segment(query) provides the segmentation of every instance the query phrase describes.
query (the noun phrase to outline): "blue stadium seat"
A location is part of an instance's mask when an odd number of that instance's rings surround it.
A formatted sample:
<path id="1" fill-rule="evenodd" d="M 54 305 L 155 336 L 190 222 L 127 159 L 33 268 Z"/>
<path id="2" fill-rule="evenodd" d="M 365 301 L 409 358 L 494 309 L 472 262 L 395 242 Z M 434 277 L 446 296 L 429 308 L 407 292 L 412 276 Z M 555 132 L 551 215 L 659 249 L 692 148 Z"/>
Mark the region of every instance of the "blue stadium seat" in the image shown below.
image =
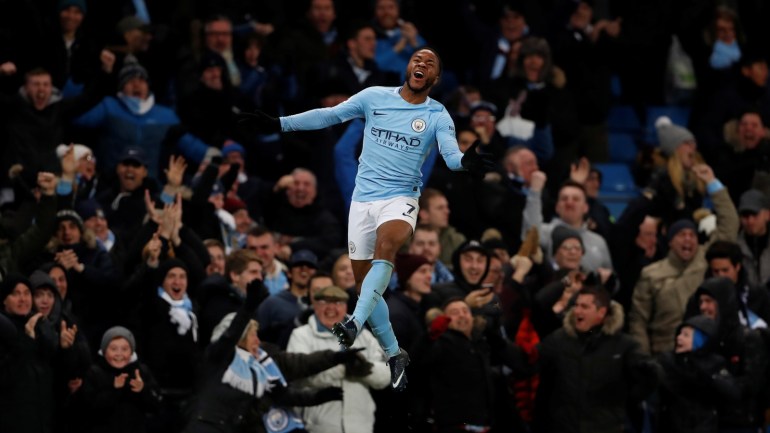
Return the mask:
<path id="1" fill-rule="evenodd" d="M 592 164 L 592 168 L 598 169 L 602 174 L 602 184 L 600 193 L 613 194 L 633 194 L 637 193 L 638 189 L 628 164 L 622 163 L 598 163 Z"/>
<path id="2" fill-rule="evenodd" d="M 658 145 L 657 131 L 655 127 L 655 121 L 661 116 L 666 116 L 670 118 L 673 124 L 687 128 L 689 121 L 691 109 L 689 107 L 677 106 L 649 106 L 646 110 L 646 116 L 644 130 L 644 138 L 646 143 L 654 146 Z"/>
<path id="3" fill-rule="evenodd" d="M 635 163 L 638 149 L 634 135 L 626 133 L 612 132 L 609 135 L 609 144 L 610 162 L 618 163 L 633 164 Z"/>
<path id="4" fill-rule="evenodd" d="M 632 174 L 629 165 L 624 163 L 599 163 L 591 165 L 602 173 L 602 185 L 600 190 L 598 199 L 609 209 L 612 216 L 617 219 L 631 200 L 639 195 L 639 189 L 635 182 Z"/>
<path id="5" fill-rule="evenodd" d="M 615 105 L 610 108 L 608 116 L 608 128 L 610 132 L 619 132 L 624 133 L 637 134 L 641 132 L 641 123 L 633 107 L 625 105 Z"/>

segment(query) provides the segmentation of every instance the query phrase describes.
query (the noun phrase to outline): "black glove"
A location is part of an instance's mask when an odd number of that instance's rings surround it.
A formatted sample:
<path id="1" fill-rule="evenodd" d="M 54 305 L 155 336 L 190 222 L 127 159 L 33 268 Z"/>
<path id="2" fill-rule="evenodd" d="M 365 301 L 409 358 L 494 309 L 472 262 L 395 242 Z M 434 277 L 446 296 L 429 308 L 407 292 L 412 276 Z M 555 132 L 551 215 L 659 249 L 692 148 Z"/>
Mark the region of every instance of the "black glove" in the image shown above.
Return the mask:
<path id="1" fill-rule="evenodd" d="M 367 360 L 362 354 L 357 354 L 357 358 L 345 364 L 346 371 L 345 376 L 349 378 L 364 377 L 371 374 L 373 368 L 373 364 Z"/>
<path id="2" fill-rule="evenodd" d="M 316 392 L 314 400 L 316 404 L 320 404 L 332 401 L 337 401 L 343 399 L 343 391 L 341 387 L 328 387 L 320 389 Z"/>
<path id="3" fill-rule="evenodd" d="M 466 150 L 461 160 L 461 165 L 473 175 L 475 176 L 482 177 L 487 172 L 495 169 L 495 162 L 491 154 L 479 152 L 477 152 L 477 148 L 481 144 L 481 140 L 476 140 L 471 147 Z"/>
<path id="4" fill-rule="evenodd" d="M 246 292 L 247 292 L 245 304 L 251 309 L 257 308 L 261 303 L 265 299 L 269 296 L 269 291 L 262 281 L 258 279 L 255 279 L 247 285 Z"/>
<path id="5" fill-rule="evenodd" d="M 336 364 L 341 364 L 350 362 L 354 361 L 357 357 L 358 353 L 364 350 L 364 348 L 353 348 L 345 350 L 334 352 L 333 359 Z"/>
<path id="6" fill-rule="evenodd" d="M 281 124 L 279 118 L 271 116 L 261 111 L 257 110 L 253 113 L 240 113 L 236 115 L 238 127 L 244 129 L 249 133 L 254 133 L 269 134 L 276 133 L 281 131 Z"/>

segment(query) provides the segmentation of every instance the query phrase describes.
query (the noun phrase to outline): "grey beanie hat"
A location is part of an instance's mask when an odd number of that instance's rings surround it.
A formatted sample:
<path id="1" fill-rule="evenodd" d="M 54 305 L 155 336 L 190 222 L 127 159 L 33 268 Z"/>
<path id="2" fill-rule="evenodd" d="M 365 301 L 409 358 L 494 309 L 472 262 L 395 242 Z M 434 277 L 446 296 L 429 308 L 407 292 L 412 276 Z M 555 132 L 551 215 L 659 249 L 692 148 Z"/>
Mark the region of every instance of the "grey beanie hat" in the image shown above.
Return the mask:
<path id="1" fill-rule="evenodd" d="M 120 326 L 116 326 L 107 330 L 104 334 L 102 338 L 100 348 L 102 353 L 105 352 L 107 347 L 112 340 L 116 338 L 124 338 L 128 341 L 131 348 L 132 352 L 136 352 L 136 344 L 134 336 L 131 331 L 124 327 Z"/>
<path id="2" fill-rule="evenodd" d="M 682 143 L 686 141 L 695 141 L 694 135 L 687 129 L 681 126 L 673 124 L 670 118 L 666 116 L 660 116 L 655 122 L 660 148 L 663 153 L 668 156 L 673 154 L 679 146 Z"/>

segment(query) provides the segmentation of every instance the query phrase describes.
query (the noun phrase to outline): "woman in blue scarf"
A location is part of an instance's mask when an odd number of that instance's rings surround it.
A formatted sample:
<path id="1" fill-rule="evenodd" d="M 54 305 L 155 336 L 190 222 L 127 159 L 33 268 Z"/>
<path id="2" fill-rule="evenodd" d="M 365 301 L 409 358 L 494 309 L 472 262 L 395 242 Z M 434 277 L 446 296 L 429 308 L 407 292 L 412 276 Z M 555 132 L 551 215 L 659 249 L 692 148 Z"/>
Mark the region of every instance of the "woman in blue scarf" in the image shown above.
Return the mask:
<path id="1" fill-rule="evenodd" d="M 296 389 L 289 384 L 292 380 L 311 375 L 345 362 L 352 362 L 356 356 L 356 351 L 338 352 L 324 351 L 302 356 L 273 350 L 269 347 L 262 348 L 257 332 L 259 323 L 251 319 L 260 303 L 270 294 L 260 279 L 254 281 L 248 285 L 245 303 L 238 312 L 227 315 L 212 333 L 212 342 L 206 351 L 201 380 L 192 411 L 185 433 L 224 433 L 245 431 L 274 433 L 305 432 L 302 421 L 286 408 L 293 406 L 311 406 L 342 398 L 342 390 L 336 386 L 318 390 Z"/>

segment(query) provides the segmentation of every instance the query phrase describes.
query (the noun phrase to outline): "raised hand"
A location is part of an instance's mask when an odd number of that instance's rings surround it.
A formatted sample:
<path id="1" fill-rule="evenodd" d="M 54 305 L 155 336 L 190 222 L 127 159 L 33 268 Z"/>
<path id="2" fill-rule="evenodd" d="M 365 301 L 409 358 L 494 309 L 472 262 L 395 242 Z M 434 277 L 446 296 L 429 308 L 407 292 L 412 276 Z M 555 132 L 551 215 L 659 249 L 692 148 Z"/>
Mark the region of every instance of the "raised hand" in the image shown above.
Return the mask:
<path id="1" fill-rule="evenodd" d="M 155 202 L 151 198 L 149 190 L 146 189 L 144 198 L 146 210 L 150 220 L 154 222 L 158 225 L 160 225 L 162 221 L 162 217 L 159 211 L 155 207 Z"/>
<path id="2" fill-rule="evenodd" d="M 58 181 L 53 173 L 47 172 L 39 172 L 37 178 L 37 183 L 40 190 L 43 195 L 52 196 L 54 195 L 56 186 Z"/>
<path id="3" fill-rule="evenodd" d="M 60 345 L 62 349 L 67 349 L 73 346 L 77 332 L 77 326 L 76 324 L 69 328 L 67 327 L 66 323 L 63 319 L 61 322 L 60 337 Z"/>
<path id="4" fill-rule="evenodd" d="M 74 145 L 70 143 L 67 150 L 63 156 L 61 162 L 62 178 L 70 181 L 74 181 L 76 172 L 80 163 L 75 159 Z"/>
<path id="5" fill-rule="evenodd" d="M 465 298 L 464 301 L 472 308 L 480 308 L 492 301 L 494 297 L 494 293 L 490 289 L 486 288 L 482 288 L 471 291 Z"/>
<path id="6" fill-rule="evenodd" d="M 706 184 L 708 184 L 716 178 L 711 167 L 705 164 L 697 164 L 692 167 L 692 171 L 696 174 L 696 176 L 700 179 Z"/>
<path id="7" fill-rule="evenodd" d="M 168 167 L 165 171 L 166 176 L 168 185 L 174 188 L 179 188 L 182 184 L 184 174 L 187 168 L 187 164 L 185 160 L 182 156 L 177 156 L 171 155 L 169 159 L 169 163 Z"/>
<path id="8" fill-rule="evenodd" d="M 173 243 L 177 246 L 181 243 L 181 239 L 179 234 L 181 229 L 183 225 L 182 218 L 182 198 L 181 193 L 177 193 L 174 203 L 169 210 L 170 216 L 173 222 L 172 235 L 171 239 Z"/>
<path id="9" fill-rule="evenodd" d="M 36 325 L 42 316 L 42 313 L 36 313 L 28 319 L 25 325 L 25 333 L 30 337 L 34 339 L 36 338 L 35 329 Z"/>
<path id="10" fill-rule="evenodd" d="M 120 389 L 118 388 L 123 388 L 125 385 L 127 377 L 128 379 L 128 374 L 126 373 L 121 373 L 121 374 L 115 377 L 113 383 L 115 388 Z"/>
<path id="11" fill-rule="evenodd" d="M 529 190 L 536 192 L 541 192 L 545 185 L 547 180 L 547 176 L 544 172 L 540 171 L 536 171 L 531 174 L 530 186 Z"/>
<path id="12" fill-rule="evenodd" d="M 108 74 L 112 73 L 116 58 L 115 54 L 108 50 L 104 49 L 100 53 L 100 60 L 101 66 L 103 71 Z"/>
<path id="13" fill-rule="evenodd" d="M 461 165 L 472 174 L 481 177 L 487 172 L 495 169 L 495 163 L 491 155 L 491 154 L 478 152 L 478 148 L 481 143 L 481 140 L 476 140 L 465 152 L 461 160 Z"/>
<path id="14" fill-rule="evenodd" d="M 1 64 L 0 65 L 0 75 L 4 75 L 8 76 L 13 75 L 17 72 L 17 68 L 15 64 L 12 62 L 5 62 Z"/>
<path id="15" fill-rule="evenodd" d="M 159 232 L 160 236 L 168 240 L 172 238 L 175 221 L 172 209 L 173 205 L 166 203 L 161 216 L 161 220 L 159 228 Z"/>
<path id="16" fill-rule="evenodd" d="M 131 379 L 129 382 L 130 388 L 132 392 L 138 393 L 142 391 L 144 386 L 144 383 L 140 375 L 139 369 L 135 369 L 135 378 Z"/>
<path id="17" fill-rule="evenodd" d="M 584 184 L 587 179 L 590 172 L 590 163 L 588 159 L 584 157 L 581 157 L 577 164 L 571 164 L 570 175 L 570 179 L 577 183 Z"/>
<path id="18" fill-rule="evenodd" d="M 238 126 L 250 132 L 268 134 L 276 133 L 281 131 L 281 126 L 280 119 L 269 115 L 261 111 L 257 110 L 252 113 L 239 113 L 237 116 L 237 120 Z"/>

